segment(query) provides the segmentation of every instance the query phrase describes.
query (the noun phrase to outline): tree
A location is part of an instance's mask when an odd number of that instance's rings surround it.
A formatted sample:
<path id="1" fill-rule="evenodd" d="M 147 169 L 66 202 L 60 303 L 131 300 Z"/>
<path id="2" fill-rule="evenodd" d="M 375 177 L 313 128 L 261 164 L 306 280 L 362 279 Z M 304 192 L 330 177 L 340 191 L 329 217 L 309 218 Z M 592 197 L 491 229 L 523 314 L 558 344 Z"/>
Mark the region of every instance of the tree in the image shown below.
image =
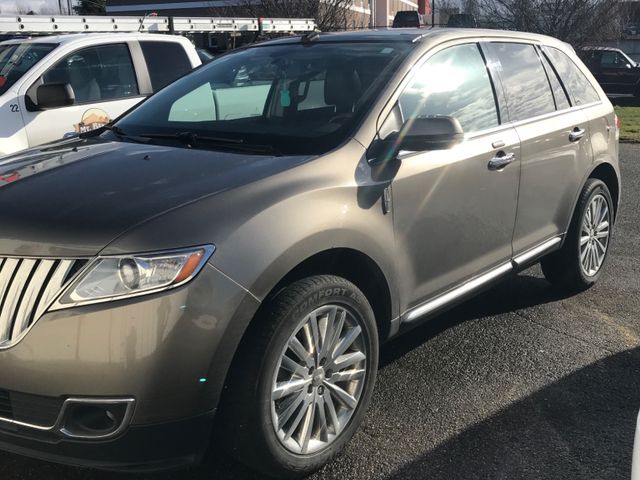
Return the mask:
<path id="1" fill-rule="evenodd" d="M 242 0 L 236 6 L 228 8 L 228 15 L 233 16 L 265 17 L 272 18 L 314 18 L 317 26 L 321 31 L 327 31 L 345 29 L 349 22 L 349 16 L 353 13 L 350 9 L 354 0 Z"/>
<path id="2" fill-rule="evenodd" d="M 624 3 L 620 0 L 480 0 L 480 9 L 484 22 L 493 27 L 546 34 L 570 43 L 578 47 L 620 37 L 624 14 Z"/>
<path id="3" fill-rule="evenodd" d="M 79 0 L 77 4 L 72 7 L 76 15 L 106 15 L 106 0 Z"/>

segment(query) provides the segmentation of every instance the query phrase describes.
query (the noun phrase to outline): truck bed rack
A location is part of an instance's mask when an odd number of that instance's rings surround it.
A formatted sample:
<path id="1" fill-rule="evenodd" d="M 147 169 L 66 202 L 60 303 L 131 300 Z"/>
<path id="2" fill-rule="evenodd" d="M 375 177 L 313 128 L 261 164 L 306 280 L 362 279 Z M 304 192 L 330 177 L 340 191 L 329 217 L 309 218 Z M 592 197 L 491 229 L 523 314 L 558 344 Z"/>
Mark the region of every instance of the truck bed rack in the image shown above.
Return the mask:
<path id="1" fill-rule="evenodd" d="M 286 33 L 307 32 L 315 30 L 316 26 L 314 19 L 271 18 L 209 17 L 175 17 L 148 15 L 143 17 L 131 16 L 63 16 L 26 15 L 22 16 L 0 16 L 0 33 L 11 34 L 33 35 L 75 33 L 126 32 L 171 33 L 179 34 L 192 33 L 258 32 L 271 33 Z"/>

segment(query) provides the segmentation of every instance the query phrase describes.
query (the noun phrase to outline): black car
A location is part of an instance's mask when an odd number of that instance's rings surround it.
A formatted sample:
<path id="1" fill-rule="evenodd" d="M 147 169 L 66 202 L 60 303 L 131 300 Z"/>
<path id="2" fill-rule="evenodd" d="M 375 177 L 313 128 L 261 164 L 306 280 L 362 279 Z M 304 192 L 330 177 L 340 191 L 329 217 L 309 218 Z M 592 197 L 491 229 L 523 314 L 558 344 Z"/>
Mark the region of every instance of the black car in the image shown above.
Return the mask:
<path id="1" fill-rule="evenodd" d="M 392 28 L 418 28 L 422 27 L 427 26 L 427 20 L 425 15 L 421 14 L 417 11 L 411 10 L 405 11 L 398 11 L 395 15 L 392 25 Z"/>
<path id="2" fill-rule="evenodd" d="M 585 47 L 578 53 L 607 94 L 611 93 L 632 94 L 635 96 L 640 96 L 640 66 L 626 54 L 621 50 L 615 48 L 603 47 Z"/>

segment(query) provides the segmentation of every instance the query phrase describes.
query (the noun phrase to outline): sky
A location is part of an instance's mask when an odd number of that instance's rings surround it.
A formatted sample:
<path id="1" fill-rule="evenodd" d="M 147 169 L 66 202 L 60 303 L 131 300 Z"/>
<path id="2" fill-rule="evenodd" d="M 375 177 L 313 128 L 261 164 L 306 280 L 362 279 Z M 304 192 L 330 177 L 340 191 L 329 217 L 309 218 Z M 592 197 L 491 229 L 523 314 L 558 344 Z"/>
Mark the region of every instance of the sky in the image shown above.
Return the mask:
<path id="1" fill-rule="evenodd" d="M 16 12 L 19 6 L 21 10 L 26 9 L 30 9 L 37 13 L 58 13 L 58 0 L 0 0 L 0 10 L 2 14 L 10 14 Z M 66 5 L 66 0 L 64 0 L 62 4 Z"/>

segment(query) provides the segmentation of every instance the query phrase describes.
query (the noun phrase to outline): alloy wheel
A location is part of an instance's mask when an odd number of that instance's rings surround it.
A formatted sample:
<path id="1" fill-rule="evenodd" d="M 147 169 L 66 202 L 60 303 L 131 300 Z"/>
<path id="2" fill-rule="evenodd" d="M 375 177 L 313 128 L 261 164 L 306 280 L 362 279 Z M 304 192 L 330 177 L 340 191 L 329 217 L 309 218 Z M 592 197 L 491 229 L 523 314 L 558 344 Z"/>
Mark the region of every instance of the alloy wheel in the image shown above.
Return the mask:
<path id="1" fill-rule="evenodd" d="M 283 350 L 274 374 L 271 392 L 271 409 L 273 426 L 279 440 L 286 449 L 296 454 L 310 454 L 325 449 L 336 440 L 348 424 L 359 404 L 365 382 L 367 353 L 363 329 L 352 312 L 341 305 L 325 305 L 314 310 L 303 319 L 288 340 Z"/>
<path id="2" fill-rule="evenodd" d="M 609 244 L 610 232 L 610 212 L 606 198 L 601 194 L 597 194 L 592 199 L 585 211 L 582 223 L 580 237 L 580 263 L 584 274 L 589 277 L 596 275 L 599 271 L 604 261 Z"/>

